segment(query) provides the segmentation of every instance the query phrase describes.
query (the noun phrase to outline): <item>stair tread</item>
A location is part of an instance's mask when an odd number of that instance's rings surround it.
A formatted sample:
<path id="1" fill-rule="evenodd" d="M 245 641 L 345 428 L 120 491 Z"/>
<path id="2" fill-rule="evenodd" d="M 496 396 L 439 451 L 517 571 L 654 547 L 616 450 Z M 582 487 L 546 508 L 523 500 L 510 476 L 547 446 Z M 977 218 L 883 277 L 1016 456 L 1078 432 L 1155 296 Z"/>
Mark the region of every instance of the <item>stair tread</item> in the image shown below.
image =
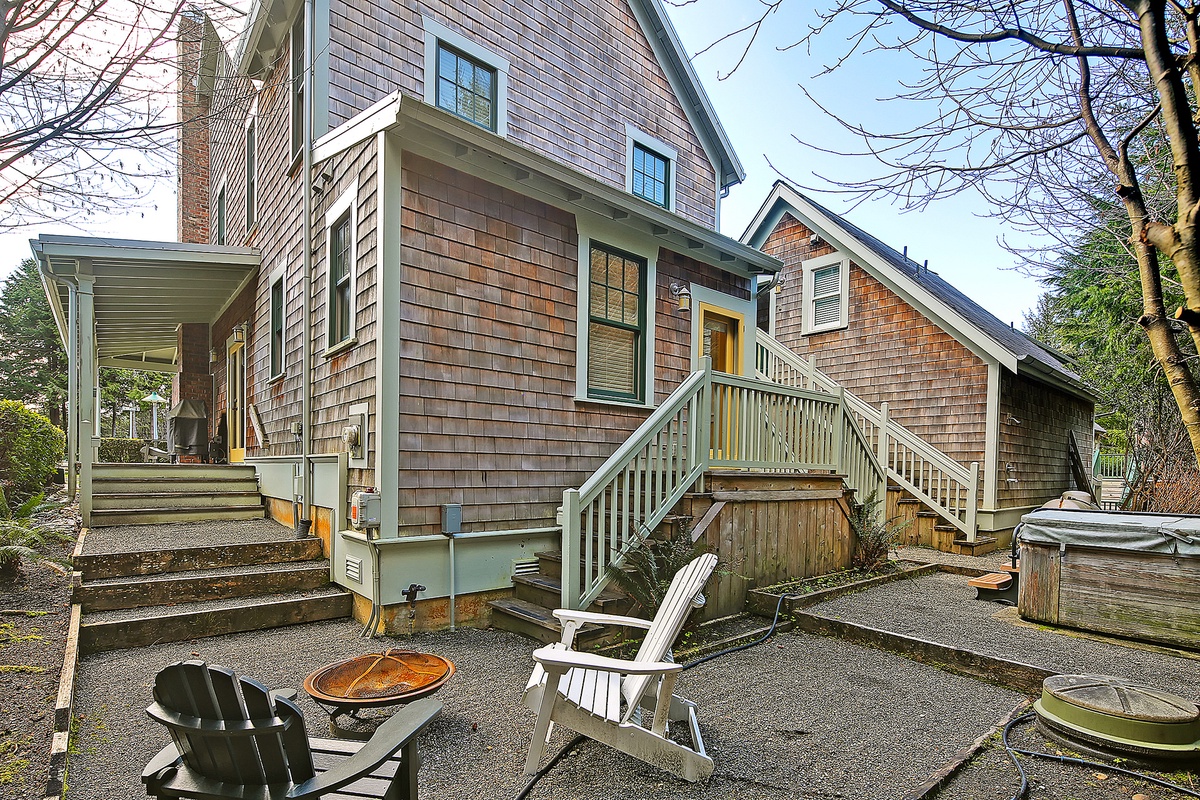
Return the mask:
<path id="1" fill-rule="evenodd" d="M 241 608 L 252 605 L 257 607 L 305 600 L 326 598 L 337 599 L 350 593 L 338 586 L 330 585 L 319 589 L 274 594 L 270 595 L 184 603 L 173 605 L 85 613 L 81 623 L 83 627 L 118 624 L 140 620 L 179 617 L 183 617 L 198 613 Z"/>
<path id="2" fill-rule="evenodd" d="M 240 577 L 260 574 L 282 572 L 303 572 L 317 570 L 329 571 L 329 563 L 327 559 L 295 561 L 265 563 L 248 566 L 232 566 L 216 568 L 179 571 L 175 572 L 85 580 L 82 585 L 86 588 L 112 586 L 120 586 L 128 584 L 164 582 L 204 578 Z"/>
<path id="3" fill-rule="evenodd" d="M 514 575 L 512 579 L 514 583 L 524 583 L 547 591 L 560 592 L 562 587 L 561 580 L 556 577 L 543 575 L 539 573 L 531 573 L 522 575 Z M 593 602 L 602 605 L 611 602 L 628 601 L 627 597 L 620 593 L 606 587 Z"/>
<path id="4" fill-rule="evenodd" d="M 561 630 L 561 626 L 552 614 L 552 609 L 544 606 L 515 598 L 502 598 L 495 600 L 489 601 L 488 605 L 494 609 L 500 610 L 541 627 L 553 630 Z"/>
<path id="5" fill-rule="evenodd" d="M 158 492 L 149 490 L 99 492 L 93 492 L 93 499 L 104 498 L 121 498 L 164 497 L 174 499 L 194 496 L 203 497 L 256 496 L 261 496 L 259 491 L 256 487 L 242 490 L 230 491 L 231 490 L 215 491 L 198 488 L 194 491 Z"/>

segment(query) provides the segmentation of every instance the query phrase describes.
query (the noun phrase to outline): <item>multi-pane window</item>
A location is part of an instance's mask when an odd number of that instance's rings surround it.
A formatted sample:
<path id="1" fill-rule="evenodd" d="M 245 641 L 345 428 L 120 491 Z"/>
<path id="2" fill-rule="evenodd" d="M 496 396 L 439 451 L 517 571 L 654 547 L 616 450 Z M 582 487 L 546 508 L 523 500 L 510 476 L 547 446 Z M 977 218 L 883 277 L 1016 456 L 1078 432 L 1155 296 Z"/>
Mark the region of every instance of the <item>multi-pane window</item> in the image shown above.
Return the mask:
<path id="1" fill-rule="evenodd" d="M 352 276 L 351 261 L 352 257 L 351 214 L 347 212 L 335 222 L 329 231 L 330 240 L 329 255 L 329 344 L 333 345 L 348 340 L 351 336 L 352 290 Z"/>
<path id="2" fill-rule="evenodd" d="M 271 285 L 271 298 L 270 323 L 271 327 L 270 346 L 270 373 L 272 377 L 282 375 L 284 371 L 283 353 L 284 349 L 284 281 L 282 276 Z"/>
<path id="3" fill-rule="evenodd" d="M 670 163 L 668 159 L 635 142 L 632 154 L 632 194 L 662 207 L 669 208 L 670 204 L 669 190 L 670 176 Z"/>
<path id="4" fill-rule="evenodd" d="M 489 130 L 496 130 L 496 70 L 444 44 L 439 42 L 437 53 L 437 81 L 436 98 L 437 106 Z"/>
<path id="5" fill-rule="evenodd" d="M 216 228 L 215 245 L 222 246 L 227 243 L 227 219 L 226 192 L 224 186 L 218 192 L 216 204 Z"/>
<path id="6" fill-rule="evenodd" d="M 804 332 L 809 333 L 845 327 L 847 323 L 848 299 L 847 293 L 848 261 L 840 260 L 832 263 L 827 262 L 804 266 L 804 291 L 806 305 L 803 323 Z"/>
<path id="7" fill-rule="evenodd" d="M 253 228 L 256 220 L 256 180 L 257 176 L 256 153 L 256 120 L 252 117 L 246 128 L 245 145 L 246 180 L 246 226 L 248 231 Z"/>
<path id="8" fill-rule="evenodd" d="M 293 25 L 291 35 L 291 152 L 294 157 L 300 153 L 304 142 L 304 101 L 305 79 L 305 15 L 301 13 Z"/>
<path id="9" fill-rule="evenodd" d="M 588 397 L 633 400 L 641 400 L 643 396 L 644 333 L 645 323 L 644 305 L 646 261 L 603 246 L 592 245 L 590 253 L 588 353 Z"/>

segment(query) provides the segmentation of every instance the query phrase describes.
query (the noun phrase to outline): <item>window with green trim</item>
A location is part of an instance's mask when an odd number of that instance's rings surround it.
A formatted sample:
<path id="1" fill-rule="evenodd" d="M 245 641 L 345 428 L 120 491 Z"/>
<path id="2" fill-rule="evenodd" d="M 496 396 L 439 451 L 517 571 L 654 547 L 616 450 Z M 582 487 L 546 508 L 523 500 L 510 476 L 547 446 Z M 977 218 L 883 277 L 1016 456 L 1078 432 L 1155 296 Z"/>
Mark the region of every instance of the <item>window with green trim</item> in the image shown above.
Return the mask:
<path id="1" fill-rule="evenodd" d="M 645 300 L 646 264 L 645 260 L 602 245 L 592 244 L 590 252 L 588 352 L 587 365 L 588 396 L 596 398 L 641 401 L 644 397 Z"/>
<path id="2" fill-rule="evenodd" d="M 256 211 L 257 167 L 256 158 L 257 154 L 256 121 L 253 116 L 246 127 L 245 142 L 246 188 L 245 194 L 246 204 L 246 223 L 247 231 L 252 230 L 256 221 Z"/>
<path id="3" fill-rule="evenodd" d="M 329 345 L 335 345 L 349 339 L 352 334 L 352 272 L 351 263 L 352 259 L 351 214 L 348 210 L 329 230 L 330 241 L 329 254 L 330 263 L 329 272 Z"/>
<path id="4" fill-rule="evenodd" d="M 271 327 L 270 346 L 270 374 L 272 378 L 283 374 L 284 370 L 283 352 L 284 348 L 284 280 L 282 276 L 271 285 L 270 323 Z"/>
<path id="5" fill-rule="evenodd" d="M 437 53 L 437 74 L 436 103 L 439 107 L 489 130 L 496 131 L 496 70 L 439 41 Z"/>
<path id="6" fill-rule="evenodd" d="M 632 161 L 632 194 L 664 208 L 670 208 L 669 188 L 670 184 L 670 163 L 668 159 L 636 142 L 633 146 Z"/>
<path id="7" fill-rule="evenodd" d="M 291 75 L 290 86 L 290 102 L 291 154 L 294 159 L 300 154 L 304 143 L 304 120 L 305 62 L 305 17 L 302 11 L 292 26 L 290 38 L 291 57 L 290 62 Z"/>

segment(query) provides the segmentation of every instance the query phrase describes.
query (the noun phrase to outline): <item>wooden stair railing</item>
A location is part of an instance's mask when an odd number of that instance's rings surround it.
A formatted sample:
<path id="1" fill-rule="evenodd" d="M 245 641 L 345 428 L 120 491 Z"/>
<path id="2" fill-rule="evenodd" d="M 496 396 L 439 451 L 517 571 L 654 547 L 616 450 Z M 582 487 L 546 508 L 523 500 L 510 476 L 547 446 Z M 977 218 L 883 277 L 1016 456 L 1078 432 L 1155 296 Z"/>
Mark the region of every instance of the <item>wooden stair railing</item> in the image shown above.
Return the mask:
<path id="1" fill-rule="evenodd" d="M 884 472 L 869 441 L 846 407 L 842 393 L 829 394 L 715 372 L 706 358 L 701 369 L 689 376 L 633 433 L 579 489 L 566 489 L 558 520 L 562 528 L 562 607 L 584 609 L 608 585 L 607 567 L 616 566 L 656 528 L 711 467 L 725 467 L 761 471 L 784 470 L 827 470 L 846 475 L 847 486 L 864 496 L 884 483 Z"/>
<path id="2" fill-rule="evenodd" d="M 886 466 L 887 476 L 964 534 L 968 542 L 976 542 L 979 489 L 979 466 L 977 461 L 965 466 L 901 425 L 890 419 L 886 402 L 876 409 L 835 382 L 810 363 L 762 331 L 757 331 L 757 365 L 758 378 L 780 384 L 844 396 L 846 407 L 872 447 L 878 461 Z M 881 485 L 878 496 L 883 497 L 887 487 Z"/>

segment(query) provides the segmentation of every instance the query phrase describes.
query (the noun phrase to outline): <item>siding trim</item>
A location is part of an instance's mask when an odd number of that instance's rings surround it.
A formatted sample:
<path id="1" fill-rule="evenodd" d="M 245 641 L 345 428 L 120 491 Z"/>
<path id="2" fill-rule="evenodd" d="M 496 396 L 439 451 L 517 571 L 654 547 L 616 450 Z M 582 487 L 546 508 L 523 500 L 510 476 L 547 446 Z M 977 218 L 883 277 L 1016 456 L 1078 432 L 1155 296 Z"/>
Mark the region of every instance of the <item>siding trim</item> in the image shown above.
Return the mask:
<path id="1" fill-rule="evenodd" d="M 376 334 L 375 460 L 375 484 L 381 493 L 381 538 L 393 538 L 398 535 L 399 515 L 400 416 L 402 398 L 400 374 L 401 287 L 402 279 L 401 219 L 403 206 L 401 143 L 384 131 L 376 134 L 377 247 L 376 276 L 376 304 L 378 319 Z"/>
<path id="2" fill-rule="evenodd" d="M 997 497 L 1000 423 L 1001 368 L 999 364 L 988 362 L 988 366 L 985 426 L 984 462 L 983 467 L 984 480 L 983 509 L 995 509 Z"/>

